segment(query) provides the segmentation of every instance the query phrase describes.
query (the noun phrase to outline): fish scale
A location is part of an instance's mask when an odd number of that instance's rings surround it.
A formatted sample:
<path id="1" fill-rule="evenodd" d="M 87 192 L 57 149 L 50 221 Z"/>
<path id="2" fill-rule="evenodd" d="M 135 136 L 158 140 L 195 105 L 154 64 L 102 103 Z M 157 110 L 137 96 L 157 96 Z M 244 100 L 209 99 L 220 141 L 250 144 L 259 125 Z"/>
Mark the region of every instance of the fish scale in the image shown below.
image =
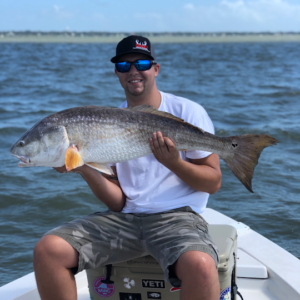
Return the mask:
<path id="1" fill-rule="evenodd" d="M 151 154 L 149 140 L 154 132 L 161 131 L 164 137 L 169 137 L 174 143 L 177 150 L 199 150 L 211 152 L 218 154 L 236 176 L 245 186 L 248 190 L 252 192 L 251 182 L 254 169 L 257 164 L 260 154 L 265 147 L 277 144 L 277 140 L 267 135 L 244 135 L 228 137 L 218 137 L 192 125 L 177 117 L 145 105 L 124 109 L 92 106 L 76 107 L 53 114 L 43 119 L 23 135 L 14 145 L 11 149 L 11 153 L 22 161 L 18 166 L 37 166 L 60 167 L 65 164 L 68 171 L 85 164 L 101 172 L 112 174 L 109 164 L 118 163 Z"/>

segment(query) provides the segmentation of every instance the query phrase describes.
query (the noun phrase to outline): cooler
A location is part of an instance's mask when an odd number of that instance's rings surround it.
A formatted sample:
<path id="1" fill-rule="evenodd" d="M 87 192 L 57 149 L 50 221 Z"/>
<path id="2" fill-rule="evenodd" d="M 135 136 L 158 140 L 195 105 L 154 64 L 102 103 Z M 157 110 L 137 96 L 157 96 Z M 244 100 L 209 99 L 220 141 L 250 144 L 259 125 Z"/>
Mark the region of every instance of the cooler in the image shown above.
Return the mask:
<path id="1" fill-rule="evenodd" d="M 87 274 L 90 294 L 92 300 L 97 300 L 105 298 L 112 300 L 141 300 L 154 299 L 179 300 L 180 296 L 180 288 L 172 287 L 169 283 L 164 281 L 163 272 L 158 262 L 152 256 L 147 256 L 113 265 L 86 270 Z M 233 226 L 227 225 L 209 225 L 209 231 L 219 251 L 220 261 L 218 267 L 219 280 L 221 289 L 220 292 L 220 300 L 235 300 L 237 287 L 236 284 L 236 264 L 237 242 L 237 231 Z"/>

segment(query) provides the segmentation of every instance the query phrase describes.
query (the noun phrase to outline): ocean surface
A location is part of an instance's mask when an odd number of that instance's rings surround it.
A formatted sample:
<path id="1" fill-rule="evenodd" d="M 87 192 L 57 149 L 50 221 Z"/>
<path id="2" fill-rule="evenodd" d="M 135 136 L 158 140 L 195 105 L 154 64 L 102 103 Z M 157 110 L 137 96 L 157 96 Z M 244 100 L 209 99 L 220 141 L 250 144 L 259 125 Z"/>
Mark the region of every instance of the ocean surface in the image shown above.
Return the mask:
<path id="1" fill-rule="evenodd" d="M 217 135 L 224 136 L 251 133 L 269 134 L 279 140 L 280 144 L 264 149 L 254 174 L 253 185 L 254 194 L 249 193 L 225 165 L 221 163 L 223 175 L 222 186 L 218 192 L 210 197 L 208 206 L 246 224 L 300 259 L 300 94 L 300 66 L 299 43 L 252 43 L 196 44 L 155 44 L 156 55 L 161 68 L 157 83 L 160 90 L 188 98 L 204 106 L 214 123 Z M 0 286 L 27 274 L 33 271 L 32 262 L 33 248 L 42 235 L 51 228 L 80 216 L 105 209 L 104 205 L 96 199 L 84 181 L 76 174 L 60 174 L 50 168 L 18 168 L 16 159 L 10 155 L 9 150 L 22 134 L 45 116 L 64 109 L 87 104 L 116 107 L 124 101 L 124 93 L 114 73 L 114 66 L 109 62 L 115 51 L 115 44 L 11 44 L 0 43 L 0 50 L 0 248 Z"/>

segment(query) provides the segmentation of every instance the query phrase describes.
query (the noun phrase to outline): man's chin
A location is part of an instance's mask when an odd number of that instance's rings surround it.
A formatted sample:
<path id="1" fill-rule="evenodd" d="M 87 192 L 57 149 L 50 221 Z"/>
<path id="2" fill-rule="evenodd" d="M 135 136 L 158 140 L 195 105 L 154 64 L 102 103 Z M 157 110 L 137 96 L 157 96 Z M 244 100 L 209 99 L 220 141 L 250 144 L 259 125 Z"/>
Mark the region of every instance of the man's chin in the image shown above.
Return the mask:
<path id="1" fill-rule="evenodd" d="M 136 96 L 134 97 L 140 96 L 144 93 L 144 89 L 137 89 L 135 90 L 128 90 L 128 93 L 132 96 Z"/>

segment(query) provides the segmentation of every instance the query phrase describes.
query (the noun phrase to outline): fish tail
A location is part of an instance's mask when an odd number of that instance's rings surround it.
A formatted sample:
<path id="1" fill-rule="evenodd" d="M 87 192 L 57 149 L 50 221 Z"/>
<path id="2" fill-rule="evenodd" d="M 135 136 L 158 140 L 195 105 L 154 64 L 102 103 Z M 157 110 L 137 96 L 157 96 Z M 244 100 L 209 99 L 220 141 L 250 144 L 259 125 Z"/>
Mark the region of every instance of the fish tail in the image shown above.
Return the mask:
<path id="1" fill-rule="evenodd" d="M 231 149 L 228 153 L 227 151 L 220 155 L 230 169 L 234 174 L 249 191 L 253 193 L 251 180 L 252 181 L 254 169 L 258 162 L 260 155 L 264 148 L 272 145 L 276 145 L 278 141 L 272 137 L 267 135 L 259 135 L 251 134 L 249 135 L 243 135 L 226 137 L 225 139 L 231 143 Z"/>

